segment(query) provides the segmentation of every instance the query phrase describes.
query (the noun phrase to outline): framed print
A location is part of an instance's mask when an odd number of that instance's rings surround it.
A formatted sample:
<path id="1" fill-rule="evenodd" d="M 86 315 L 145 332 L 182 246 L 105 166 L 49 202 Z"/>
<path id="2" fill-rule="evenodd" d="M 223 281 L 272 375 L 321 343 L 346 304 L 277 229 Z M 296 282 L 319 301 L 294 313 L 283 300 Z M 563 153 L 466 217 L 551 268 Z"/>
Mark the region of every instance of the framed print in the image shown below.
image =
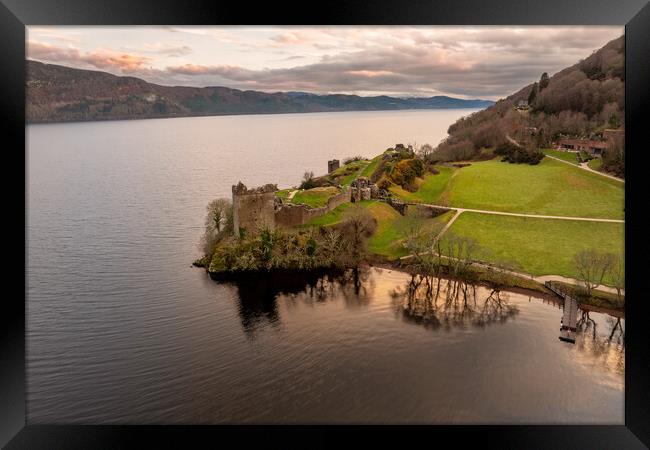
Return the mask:
<path id="1" fill-rule="evenodd" d="M 0 442 L 8 448 L 120 448 L 146 445 L 184 447 L 227 437 L 293 445 L 291 437 L 330 446 L 357 431 L 383 442 L 432 436 L 499 448 L 643 448 L 650 442 L 646 305 L 642 291 L 644 263 L 645 122 L 650 74 L 650 7 L 642 1 L 615 3 L 443 2 L 322 4 L 310 14 L 286 5 L 252 5 L 204 2 L 2 1 L 3 113 L 11 175 L 23 168 L 24 196 L 14 195 L 16 183 L 6 184 L 12 208 L 23 204 L 24 236 L 23 296 L 7 294 L 3 337 Z M 21 268 L 8 263 L 12 285 Z"/>

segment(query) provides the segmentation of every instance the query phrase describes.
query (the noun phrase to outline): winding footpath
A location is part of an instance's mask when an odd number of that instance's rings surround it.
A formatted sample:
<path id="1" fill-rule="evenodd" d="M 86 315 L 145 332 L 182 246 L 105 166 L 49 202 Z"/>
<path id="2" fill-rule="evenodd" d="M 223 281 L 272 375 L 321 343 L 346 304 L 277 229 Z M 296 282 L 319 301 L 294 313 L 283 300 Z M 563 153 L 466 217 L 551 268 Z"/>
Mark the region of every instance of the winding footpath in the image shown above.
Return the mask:
<path id="1" fill-rule="evenodd" d="M 511 216 L 531 218 L 552 219 L 562 220 L 581 221 L 617 223 L 626 223 L 623 219 L 592 218 L 588 217 L 560 216 L 517 213 L 489 210 L 483 210 L 457 207 L 415 202 L 407 202 L 407 204 L 416 204 L 444 209 L 456 210 L 457 214 L 452 219 L 448 225 L 456 219 L 460 213 L 465 212 L 487 214 Z M 444 229 L 445 232 L 449 226 L 446 226 Z"/>
<path id="2" fill-rule="evenodd" d="M 406 202 L 409 204 L 416 204 L 438 208 L 447 209 L 456 211 L 454 215 L 436 237 L 434 241 L 438 241 L 463 212 L 534 218 L 564 220 L 615 223 L 626 223 L 621 219 L 612 219 L 583 217 L 561 216 L 531 214 L 506 212 L 500 211 L 453 207 L 426 203 L 414 202 Z M 579 280 L 558 275 L 550 275 L 534 276 L 531 274 L 497 268 L 497 269 L 515 276 L 531 279 L 542 284 L 547 281 L 558 281 L 576 285 L 580 284 Z M 545 156 L 553 159 L 600 175 L 606 177 L 611 178 L 624 183 L 624 180 L 589 168 L 586 164 L 578 166 L 569 162 L 546 154 Z M 486 263 L 475 261 L 470 264 L 484 268 L 493 269 L 497 267 Z M 616 289 L 608 286 L 600 286 L 596 289 L 606 292 L 616 294 Z M 505 135 L 507 139 L 514 144 L 520 146 L 517 142 L 509 136 Z M 407 260 L 414 257 L 414 255 L 406 255 L 399 260 Z M 625 291 L 621 289 L 621 292 L 624 296 Z"/>
<path id="3" fill-rule="evenodd" d="M 582 163 L 578 165 L 572 163 L 550 155 L 546 154 L 545 157 L 547 157 L 563 163 L 568 164 L 574 167 L 577 167 L 590 172 L 612 179 L 620 182 L 625 183 L 624 179 L 619 178 L 615 176 L 598 171 L 593 169 L 589 167 L 587 163 Z"/>
<path id="4" fill-rule="evenodd" d="M 546 154 L 544 156 L 563 163 L 568 164 L 574 167 L 578 167 L 584 170 L 618 181 L 624 183 L 624 179 L 598 171 L 588 167 L 587 163 L 582 163 L 578 165 L 572 163 L 550 155 Z M 510 136 L 506 134 L 506 139 L 513 144 L 519 147 L 522 147 L 517 141 Z"/>
<path id="5" fill-rule="evenodd" d="M 587 221 L 596 222 L 619 223 L 625 223 L 625 220 L 613 219 L 578 217 L 561 216 L 541 215 L 517 213 L 512 213 L 497 211 L 450 207 L 424 203 L 418 203 L 420 205 L 451 209 L 456 211 L 454 215 L 436 237 L 434 241 L 438 241 L 463 212 L 469 212 L 487 214 L 501 215 L 523 217 L 549 219 Z M 546 281 L 559 281 L 576 285 L 580 283 L 579 280 L 558 275 L 550 275 L 536 276 L 526 273 L 501 269 L 497 269 L 505 272 L 520 277 L 531 279 L 542 284 Z M 606 286 L 599 286 L 598 290 L 616 294 L 616 289 Z M 481 267 L 494 269 L 496 266 L 481 262 L 472 262 L 472 264 Z M 406 260 L 414 257 L 413 255 L 406 255 L 399 260 Z M 624 289 L 620 292 L 624 294 Z"/>

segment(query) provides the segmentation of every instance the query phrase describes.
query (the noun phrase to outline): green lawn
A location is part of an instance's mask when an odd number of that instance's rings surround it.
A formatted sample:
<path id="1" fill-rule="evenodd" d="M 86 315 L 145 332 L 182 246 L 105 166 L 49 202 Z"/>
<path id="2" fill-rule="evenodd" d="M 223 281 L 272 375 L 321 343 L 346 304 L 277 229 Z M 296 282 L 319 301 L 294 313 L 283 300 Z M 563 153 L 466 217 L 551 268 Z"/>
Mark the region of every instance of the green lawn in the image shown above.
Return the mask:
<path id="1" fill-rule="evenodd" d="M 407 254 L 407 252 L 402 245 L 402 241 L 408 228 L 414 225 L 421 227 L 432 227 L 441 228 L 450 220 L 455 212 L 451 211 L 434 218 L 422 218 L 410 209 L 405 216 L 401 216 L 396 210 L 387 204 L 376 200 L 367 200 L 358 203 L 370 212 L 377 221 L 377 228 L 368 241 L 368 248 L 371 253 L 392 259 L 396 259 Z M 311 220 L 303 226 L 327 226 L 337 224 L 343 220 L 345 211 L 353 205 L 352 203 L 345 203 L 326 214 Z"/>
<path id="2" fill-rule="evenodd" d="M 328 175 L 332 178 L 340 177 L 340 184 L 344 186 L 348 186 L 355 179 L 359 176 L 366 167 L 370 164 L 370 160 L 361 160 L 357 161 L 354 161 L 346 165 L 340 167 Z"/>
<path id="3" fill-rule="evenodd" d="M 413 194 L 393 188 L 394 193 L 403 199 L 420 201 L 458 207 L 520 213 L 583 217 L 623 219 L 624 215 L 624 184 L 546 157 L 537 165 L 503 163 L 497 159 L 472 163 L 468 166 L 455 170 L 454 174 L 427 175 L 418 191 Z"/>
<path id="4" fill-rule="evenodd" d="M 450 220 L 455 212 L 451 211 L 434 218 L 423 218 L 409 210 L 406 216 L 401 216 L 392 206 L 377 200 L 364 200 L 358 204 L 368 210 L 377 221 L 377 228 L 368 241 L 368 249 L 371 253 L 392 259 L 396 259 L 407 254 L 406 249 L 401 245 L 406 229 L 414 223 L 421 227 L 434 227 L 441 228 Z M 344 203 L 326 214 L 309 221 L 302 227 L 323 226 L 334 225 L 342 221 L 346 210 L 351 207 L 354 203 Z"/>
<path id="5" fill-rule="evenodd" d="M 442 195 L 447 187 L 450 180 L 454 172 L 453 168 L 445 166 L 437 166 L 436 168 L 441 173 L 435 174 L 427 174 L 423 179 L 419 181 L 419 188 L 417 192 L 413 193 L 407 191 L 398 186 L 391 186 L 390 191 L 396 196 L 403 199 L 411 201 L 418 201 L 428 203 L 434 203 L 442 201 Z"/>
<path id="6" fill-rule="evenodd" d="M 378 228 L 368 242 L 368 250 L 372 253 L 386 257 L 391 261 L 403 256 L 407 256 L 408 252 L 403 245 L 407 230 L 414 225 L 420 228 L 425 228 L 441 230 L 454 214 L 453 210 L 434 218 L 424 218 L 409 211 L 405 216 L 401 216 L 400 214 L 387 204 L 379 202 L 368 207 L 368 208 L 378 222 Z"/>
<path id="7" fill-rule="evenodd" d="M 559 275 L 573 277 L 577 276 L 573 262 L 574 255 L 580 251 L 592 248 L 622 256 L 624 252 L 624 224 L 528 218 L 464 212 L 457 219 L 450 228 L 449 232 L 462 236 L 472 237 L 478 241 L 481 248 L 479 259 L 490 262 L 514 264 L 513 270 L 519 270 L 536 275 Z"/>
<path id="8" fill-rule="evenodd" d="M 558 158 L 576 165 L 579 165 L 575 153 L 565 151 L 546 149 L 544 151 L 545 154 Z"/>
<path id="9" fill-rule="evenodd" d="M 382 155 L 378 155 L 377 157 L 373 158 L 369 164 L 365 166 L 359 175 L 362 176 L 366 177 L 370 177 L 376 169 L 380 162 L 382 158 Z"/>
<path id="10" fill-rule="evenodd" d="M 305 204 L 315 208 L 325 206 L 329 198 L 340 192 L 336 187 L 318 187 L 311 189 L 298 191 L 291 200 L 292 203 L 297 204 Z"/>
<path id="11" fill-rule="evenodd" d="M 323 215 L 312 219 L 303 225 L 301 227 L 322 226 L 327 226 L 332 225 L 338 223 L 343 220 L 344 211 L 353 205 L 353 203 L 348 202 L 340 205 L 334 209 Z M 368 203 L 372 201 L 365 201 L 360 204 Z"/>
<path id="12" fill-rule="evenodd" d="M 275 196 L 279 197 L 280 198 L 287 198 L 290 192 L 294 190 L 290 188 L 288 189 L 279 190 L 275 192 Z"/>
<path id="13" fill-rule="evenodd" d="M 394 254 L 399 254 L 402 249 L 398 242 L 400 235 L 398 227 L 395 226 L 398 219 L 402 217 L 394 208 L 387 204 L 382 202 L 373 202 L 365 206 L 377 221 L 377 228 L 368 241 L 368 250 L 372 253 L 387 256 Z"/>
<path id="14" fill-rule="evenodd" d="M 602 165 L 602 159 L 600 158 L 594 158 L 587 163 L 588 167 L 592 169 L 593 170 L 600 170 L 600 169 Z"/>

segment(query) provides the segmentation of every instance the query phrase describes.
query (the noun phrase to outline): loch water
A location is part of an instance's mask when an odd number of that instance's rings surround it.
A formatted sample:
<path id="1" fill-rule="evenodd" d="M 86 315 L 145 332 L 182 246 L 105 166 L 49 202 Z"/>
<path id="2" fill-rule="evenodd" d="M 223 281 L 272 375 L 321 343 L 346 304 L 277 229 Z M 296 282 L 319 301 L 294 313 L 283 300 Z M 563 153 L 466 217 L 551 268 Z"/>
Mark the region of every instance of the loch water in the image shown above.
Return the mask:
<path id="1" fill-rule="evenodd" d="M 558 341 L 562 307 L 549 298 L 472 287 L 469 302 L 444 304 L 446 280 L 435 308 L 407 295 L 409 275 L 376 267 L 345 277 L 266 278 L 218 284 L 190 263 L 200 255 L 198 245 L 208 201 L 230 195 L 231 186 L 240 180 L 250 186 L 273 182 L 284 188 L 299 183 L 304 171 L 325 172 L 328 159 L 359 155 L 370 157 L 397 143 L 439 143 L 451 122 L 473 110 L 436 110 L 231 116 L 37 125 L 27 126 L 27 419 L 29 423 L 514 423 L 624 423 L 624 321 L 594 311 L 584 317 L 576 344 Z"/>

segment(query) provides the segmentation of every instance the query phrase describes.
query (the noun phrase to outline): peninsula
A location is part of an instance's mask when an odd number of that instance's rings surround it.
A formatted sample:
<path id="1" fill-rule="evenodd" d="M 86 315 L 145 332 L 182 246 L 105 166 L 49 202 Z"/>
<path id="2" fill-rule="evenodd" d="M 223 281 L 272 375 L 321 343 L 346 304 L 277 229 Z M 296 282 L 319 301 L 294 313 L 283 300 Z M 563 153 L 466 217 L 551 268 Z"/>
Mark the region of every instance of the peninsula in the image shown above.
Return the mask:
<path id="1" fill-rule="evenodd" d="M 449 136 L 435 147 L 398 144 L 369 159 L 359 156 L 327 161 L 327 174 L 318 177 L 308 171 L 298 186 L 281 189 L 271 184 L 251 189 L 240 183 L 232 188 L 232 199 L 219 199 L 209 205 L 203 257 L 194 264 L 205 268 L 213 278 L 266 271 L 351 269 L 364 264 L 383 264 L 427 277 L 447 277 L 491 284 L 494 288 L 517 287 L 546 292 L 549 282 L 586 305 L 622 311 L 624 303 L 624 130 L 622 66 L 623 37 L 612 41 L 582 61 L 550 77 L 544 72 L 538 80 L 490 107 L 460 119 L 449 127 Z"/>
<path id="2" fill-rule="evenodd" d="M 362 265 L 381 265 L 426 276 L 447 277 L 488 284 L 496 288 L 522 288 L 546 292 L 545 282 L 561 283 L 588 305 L 622 311 L 624 298 L 623 229 L 623 182 L 546 156 L 541 151 L 538 162 L 514 164 L 498 154 L 508 149 L 507 143 L 486 152 L 480 161 L 449 162 L 437 160 L 425 145 L 420 148 L 398 144 L 371 159 L 357 157 L 328 161 L 328 174 L 318 177 L 306 172 L 299 186 L 283 189 L 271 184 L 251 189 L 240 183 L 232 187 L 232 199 L 219 199 L 209 205 L 204 240 L 205 256 L 195 262 L 216 279 L 262 272 L 354 269 Z M 493 189 L 485 190 L 479 182 L 488 179 Z M 533 185 L 536 195 L 527 195 Z"/>

